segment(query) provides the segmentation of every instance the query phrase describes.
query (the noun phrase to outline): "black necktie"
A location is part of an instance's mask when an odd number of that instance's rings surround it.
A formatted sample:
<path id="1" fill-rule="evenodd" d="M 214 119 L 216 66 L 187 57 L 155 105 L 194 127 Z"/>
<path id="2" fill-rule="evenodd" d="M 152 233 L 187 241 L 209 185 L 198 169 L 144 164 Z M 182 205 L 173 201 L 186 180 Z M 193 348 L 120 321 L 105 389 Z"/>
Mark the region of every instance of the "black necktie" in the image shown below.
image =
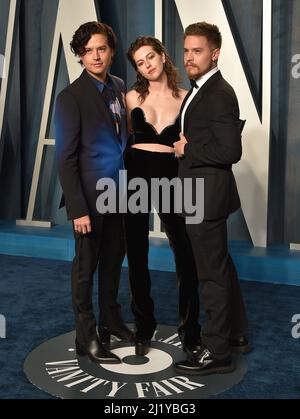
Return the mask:
<path id="1" fill-rule="evenodd" d="M 190 82 L 192 88 L 196 87 L 194 88 L 198 89 L 199 87 L 194 79 L 191 79 Z"/>

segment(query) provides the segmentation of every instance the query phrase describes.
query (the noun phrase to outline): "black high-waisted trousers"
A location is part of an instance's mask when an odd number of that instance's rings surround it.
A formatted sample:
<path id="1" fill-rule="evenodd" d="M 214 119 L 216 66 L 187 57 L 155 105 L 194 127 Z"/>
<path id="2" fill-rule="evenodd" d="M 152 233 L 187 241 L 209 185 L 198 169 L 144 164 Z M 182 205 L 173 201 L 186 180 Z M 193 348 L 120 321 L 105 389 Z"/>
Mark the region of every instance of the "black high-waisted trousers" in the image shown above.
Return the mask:
<path id="1" fill-rule="evenodd" d="M 185 220 L 174 212 L 171 204 L 171 212 L 163 213 L 159 207 L 157 211 L 175 258 L 177 280 L 179 295 L 179 326 L 178 330 L 180 338 L 184 344 L 189 345 L 196 344 L 200 336 L 200 326 L 198 322 L 199 312 L 198 281 L 191 245 L 186 232 Z M 156 327 L 156 322 L 154 314 L 154 305 L 151 295 L 151 281 L 148 268 L 149 234 L 149 220 L 151 208 L 149 204 L 148 212 L 135 214 L 128 212 L 125 217 L 127 254 L 129 269 L 129 277 L 132 294 L 132 311 L 135 318 L 137 339 L 151 339 Z M 128 152 L 126 158 L 126 168 L 128 172 L 128 181 L 137 177 L 145 179 L 150 192 L 151 178 L 166 178 L 171 179 L 177 177 L 178 169 L 178 163 L 173 154 L 169 153 L 152 152 L 131 148 Z M 171 305 L 173 301 L 168 301 L 167 295 L 165 305 Z M 162 282 L 160 286 L 163 294 L 164 285 Z"/>

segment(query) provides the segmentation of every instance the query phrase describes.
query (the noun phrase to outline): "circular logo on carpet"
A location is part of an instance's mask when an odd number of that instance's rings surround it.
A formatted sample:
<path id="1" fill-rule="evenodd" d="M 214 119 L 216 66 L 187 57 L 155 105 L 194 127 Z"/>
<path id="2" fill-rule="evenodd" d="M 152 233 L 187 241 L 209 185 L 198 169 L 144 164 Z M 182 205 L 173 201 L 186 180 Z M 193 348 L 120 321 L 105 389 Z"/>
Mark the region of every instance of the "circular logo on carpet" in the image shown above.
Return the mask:
<path id="1" fill-rule="evenodd" d="M 77 357 L 75 349 L 75 331 L 65 334 L 45 342 L 31 352 L 25 361 L 24 371 L 29 380 L 37 387 L 57 397 L 71 399 L 84 398 L 113 399 L 135 399 L 139 400 L 150 399 L 199 399 L 223 392 L 242 380 L 247 370 L 247 365 L 245 357 L 234 357 L 236 367 L 233 372 L 225 374 L 216 374 L 208 376 L 191 376 L 176 372 L 173 367 L 173 363 L 185 358 L 176 328 L 171 326 L 159 326 L 152 341 L 150 350 L 146 356 L 136 356 L 134 344 L 112 339 L 111 351 L 121 358 L 122 364 L 95 364 L 86 357 Z"/>

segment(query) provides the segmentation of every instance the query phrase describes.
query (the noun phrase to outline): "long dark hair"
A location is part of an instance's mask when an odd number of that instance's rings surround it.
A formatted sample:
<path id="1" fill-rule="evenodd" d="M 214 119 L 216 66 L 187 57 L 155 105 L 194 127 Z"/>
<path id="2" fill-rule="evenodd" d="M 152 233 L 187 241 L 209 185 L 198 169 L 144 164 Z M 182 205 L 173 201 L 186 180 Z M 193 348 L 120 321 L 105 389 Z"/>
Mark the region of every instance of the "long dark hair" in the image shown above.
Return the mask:
<path id="1" fill-rule="evenodd" d="M 160 55 L 165 54 L 165 59 L 164 70 L 167 76 L 168 87 L 172 90 L 173 97 L 180 98 L 178 84 L 181 82 L 178 71 L 172 62 L 170 57 L 166 49 L 162 43 L 157 39 L 153 37 L 149 36 L 141 36 L 136 39 L 131 45 L 127 52 L 127 56 L 130 62 L 137 73 L 137 79 L 133 87 L 139 94 L 139 100 L 143 103 L 149 93 L 149 81 L 139 73 L 138 69 L 133 56 L 137 50 L 143 46 L 151 46 L 155 52 Z"/>

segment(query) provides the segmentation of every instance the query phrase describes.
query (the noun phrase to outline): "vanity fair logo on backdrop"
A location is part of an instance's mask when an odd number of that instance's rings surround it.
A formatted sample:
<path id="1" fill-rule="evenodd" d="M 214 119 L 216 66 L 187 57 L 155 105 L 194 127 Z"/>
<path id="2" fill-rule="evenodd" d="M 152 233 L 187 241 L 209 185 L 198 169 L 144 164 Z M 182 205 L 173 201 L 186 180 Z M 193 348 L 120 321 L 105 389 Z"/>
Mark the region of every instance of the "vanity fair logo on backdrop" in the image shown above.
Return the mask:
<path id="1" fill-rule="evenodd" d="M 199 0 L 174 0 L 183 28 L 194 22 L 204 20 L 217 24 L 220 28 L 224 40 L 220 62 L 220 68 L 224 76 L 234 88 L 239 100 L 242 118 L 247 120 L 243 136 L 243 159 L 234 168 L 242 203 L 243 213 L 254 245 L 266 247 L 267 237 L 268 170 L 271 104 L 271 97 L 272 7 L 272 0 L 263 0 L 263 13 L 262 36 L 263 51 L 262 66 L 262 119 L 258 114 L 247 80 L 237 47 L 221 0 L 214 0 L 199 2 Z M 70 81 L 73 82 L 81 73 L 81 69 L 69 48 L 69 43 L 76 29 L 84 22 L 98 19 L 94 0 L 85 0 L 83 9 L 81 0 L 59 0 L 58 9 L 52 45 L 50 61 L 37 149 L 26 219 L 18 222 L 19 225 L 46 226 L 51 226 L 50 222 L 33 220 L 39 180 L 43 162 L 44 147 L 55 145 L 55 139 L 46 138 L 52 109 L 51 102 L 55 88 L 56 74 L 59 70 L 57 62 L 62 45 Z M 12 29 L 19 20 L 15 19 L 16 9 L 16 0 L 11 0 L 10 5 L 8 32 L 5 54 L 7 68 L 11 68 L 10 63 L 11 59 L 9 54 L 12 49 L 13 42 L 17 42 L 17 36 L 12 40 Z M 155 34 L 158 38 L 162 38 L 163 28 L 163 0 L 155 0 Z M 1 112 L 1 100 L 5 102 L 6 92 L 1 86 L 0 108 Z M 260 198 L 254 206 L 252 197 L 260 190 Z M 2 129 L 2 124 L 0 119 L 0 136 Z M 297 63 L 294 71 L 297 72 Z"/>

